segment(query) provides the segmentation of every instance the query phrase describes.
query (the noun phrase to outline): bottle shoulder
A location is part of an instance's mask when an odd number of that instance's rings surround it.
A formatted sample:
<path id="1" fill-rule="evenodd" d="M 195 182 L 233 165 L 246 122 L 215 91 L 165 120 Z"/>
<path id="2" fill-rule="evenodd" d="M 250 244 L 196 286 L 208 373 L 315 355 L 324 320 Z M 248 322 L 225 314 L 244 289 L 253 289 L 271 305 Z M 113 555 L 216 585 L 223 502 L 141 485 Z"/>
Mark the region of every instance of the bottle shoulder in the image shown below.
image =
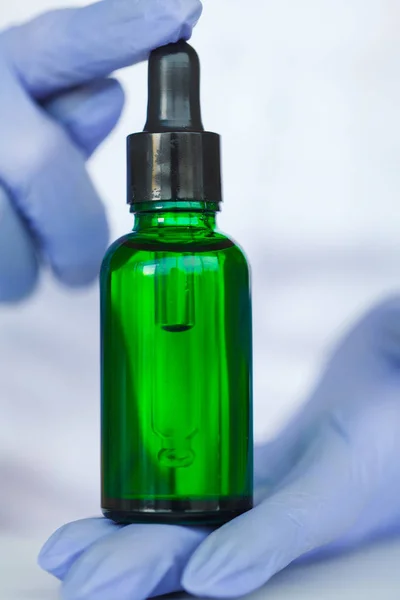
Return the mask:
<path id="1" fill-rule="evenodd" d="M 231 263 L 248 267 L 246 255 L 239 245 L 230 237 L 219 231 L 213 231 L 206 234 L 186 233 L 185 235 L 179 234 L 174 235 L 170 232 L 166 235 L 151 235 L 141 232 L 131 232 L 116 240 L 109 248 L 104 258 L 102 270 L 119 268 L 128 263 L 142 262 L 148 260 L 156 260 L 160 257 L 184 255 L 199 256 L 213 255 Z"/>

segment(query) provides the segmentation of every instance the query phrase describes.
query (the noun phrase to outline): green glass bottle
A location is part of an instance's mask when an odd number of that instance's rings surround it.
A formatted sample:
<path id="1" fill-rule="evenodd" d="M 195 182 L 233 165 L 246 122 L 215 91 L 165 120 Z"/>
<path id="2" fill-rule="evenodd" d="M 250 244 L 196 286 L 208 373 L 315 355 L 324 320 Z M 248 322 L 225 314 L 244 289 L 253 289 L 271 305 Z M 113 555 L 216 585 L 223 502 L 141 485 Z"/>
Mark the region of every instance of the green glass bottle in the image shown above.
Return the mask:
<path id="1" fill-rule="evenodd" d="M 135 220 L 133 231 L 112 245 L 105 258 L 101 274 L 102 362 L 102 507 L 104 515 L 119 523 L 143 522 L 221 524 L 252 508 L 253 464 L 252 415 L 252 348 L 249 268 L 242 252 L 231 240 L 216 230 L 216 214 L 222 201 L 220 167 L 220 143 L 218 135 L 204 131 L 201 120 L 199 84 L 200 70 L 197 54 L 185 41 L 154 50 L 149 61 L 149 96 L 148 119 L 144 132 L 128 137 L 128 198 Z"/>

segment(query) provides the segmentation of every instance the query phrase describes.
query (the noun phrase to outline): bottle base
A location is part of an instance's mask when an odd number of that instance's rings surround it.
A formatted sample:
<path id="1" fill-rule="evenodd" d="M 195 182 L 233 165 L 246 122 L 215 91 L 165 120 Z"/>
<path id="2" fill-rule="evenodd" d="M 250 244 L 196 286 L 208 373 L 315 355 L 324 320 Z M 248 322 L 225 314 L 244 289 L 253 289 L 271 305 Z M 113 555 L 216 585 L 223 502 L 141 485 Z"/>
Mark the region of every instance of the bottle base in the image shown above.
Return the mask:
<path id="1" fill-rule="evenodd" d="M 215 526 L 221 526 L 253 508 L 252 497 L 246 497 L 239 500 L 224 500 L 219 502 L 205 501 L 188 501 L 166 500 L 149 502 L 132 500 L 112 501 L 112 507 L 102 509 L 103 515 L 118 524 L 143 524 L 147 523 L 156 524 L 194 525 Z"/>

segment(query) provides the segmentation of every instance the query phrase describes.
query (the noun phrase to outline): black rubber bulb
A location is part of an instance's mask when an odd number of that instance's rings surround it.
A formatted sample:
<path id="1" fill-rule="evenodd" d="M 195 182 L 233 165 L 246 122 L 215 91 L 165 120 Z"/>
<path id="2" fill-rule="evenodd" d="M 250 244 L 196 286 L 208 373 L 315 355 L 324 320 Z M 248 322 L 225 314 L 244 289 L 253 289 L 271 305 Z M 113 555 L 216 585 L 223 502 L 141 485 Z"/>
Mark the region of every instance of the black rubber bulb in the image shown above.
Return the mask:
<path id="1" fill-rule="evenodd" d="M 148 109 L 147 120 L 144 131 L 150 133 L 177 132 L 204 132 L 201 115 L 200 96 L 200 63 L 197 53 L 189 44 L 182 40 L 177 43 L 164 46 L 157 49 L 151 53 L 149 61 L 149 72 Z"/>

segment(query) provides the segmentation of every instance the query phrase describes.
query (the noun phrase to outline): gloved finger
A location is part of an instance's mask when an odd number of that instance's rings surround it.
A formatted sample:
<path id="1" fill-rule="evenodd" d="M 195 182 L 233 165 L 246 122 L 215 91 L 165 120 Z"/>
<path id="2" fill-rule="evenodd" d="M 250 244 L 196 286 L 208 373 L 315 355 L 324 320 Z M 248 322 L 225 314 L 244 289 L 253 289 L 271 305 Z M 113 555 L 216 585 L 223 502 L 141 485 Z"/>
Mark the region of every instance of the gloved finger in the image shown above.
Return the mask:
<path id="1" fill-rule="evenodd" d="M 7 302 L 14 302 L 24 299 L 34 290 L 38 277 L 39 265 L 35 245 L 27 229 L 14 208 L 6 190 L 0 186 L 0 303 Z"/>
<path id="2" fill-rule="evenodd" d="M 84 166 L 83 158 L 70 142 L 59 139 L 56 144 L 53 155 L 48 157 L 47 164 L 38 169 L 31 181 L 31 186 L 26 194 L 21 193 L 16 196 L 16 201 L 28 220 L 32 230 L 40 241 L 42 250 L 47 258 L 54 274 L 61 282 L 71 287 L 87 285 L 98 277 L 102 260 L 108 244 L 109 232 L 105 210 Z"/>
<path id="3" fill-rule="evenodd" d="M 78 521 L 65 525 L 55 532 L 49 539 L 43 547 L 39 555 L 38 562 L 41 568 L 61 580 L 63 580 L 76 560 L 91 546 L 99 540 L 116 532 L 120 527 L 111 521 L 103 518 L 93 518 Z"/>
<path id="4" fill-rule="evenodd" d="M 400 407 L 398 401 L 400 370 L 389 353 L 388 338 L 393 337 L 400 314 L 400 301 L 396 299 L 379 307 L 362 320 L 345 340 L 331 362 L 317 390 L 322 405 L 326 406 L 326 394 L 330 396 L 329 409 L 322 420 L 307 432 L 306 449 L 276 490 L 253 510 L 213 533 L 194 554 L 183 576 L 183 584 L 186 590 L 197 595 L 229 597 L 245 594 L 264 584 L 273 575 L 299 557 L 317 548 L 330 544 L 358 528 L 358 538 L 371 530 L 360 528 L 360 516 L 373 502 L 377 489 L 383 489 L 386 480 L 400 487 L 400 474 L 396 460 L 400 450 L 399 428 L 400 424 Z M 389 502 L 381 511 L 393 511 L 389 517 L 394 520 L 399 513 Z"/>
<path id="5" fill-rule="evenodd" d="M 83 84 L 91 80 L 104 77 L 116 70 L 138 62 L 146 58 L 151 50 L 162 45 L 190 37 L 192 28 L 199 18 L 202 8 L 199 0 L 105 0 L 81 8 L 57 10 L 47 13 L 30 22 L 3 33 L 3 42 L 8 59 L 26 88 L 36 98 L 42 99 L 61 90 Z"/>
<path id="6" fill-rule="evenodd" d="M 124 104 L 124 93 L 119 81 L 109 78 L 96 80 L 86 85 L 58 95 L 42 105 L 48 114 L 52 117 L 67 130 L 71 138 L 88 158 L 114 129 L 121 115 Z"/>
<path id="7" fill-rule="evenodd" d="M 108 226 L 104 208 L 85 169 L 84 158 L 63 129 L 48 117 L 44 111 L 32 103 L 4 64 L 0 64 L 1 85 L 0 92 L 0 113 L 2 134 L 8 143 L 0 146 L 0 179 L 10 192 L 15 206 L 29 228 L 43 255 L 48 261 L 57 277 L 68 285 L 85 285 L 96 278 L 108 243 Z"/>
<path id="8" fill-rule="evenodd" d="M 147 598 L 181 590 L 180 580 L 183 570 L 190 556 L 207 535 L 209 530 L 165 525 L 130 525 L 102 538 L 90 546 L 74 563 L 64 580 L 63 595 L 64 600 L 109 600 L 114 597 L 120 600 L 143 600 Z"/>
<path id="9" fill-rule="evenodd" d="M 373 430 L 379 411 L 365 416 L 357 426 L 358 431 L 345 432 L 339 422 L 332 419 L 325 426 L 284 485 L 256 508 L 213 533 L 192 557 L 183 576 L 183 586 L 189 593 L 222 598 L 235 597 L 249 593 L 266 583 L 271 577 L 299 557 L 318 547 L 326 545 L 341 535 L 353 525 L 368 499 L 372 497 L 375 485 L 379 479 L 382 460 L 393 451 L 398 455 L 400 444 L 395 439 L 399 419 L 393 420 L 393 409 L 385 415 L 385 448 L 379 447 L 380 441 L 372 437 L 366 438 L 371 446 L 366 455 L 360 454 L 360 436 L 373 436 Z"/>

